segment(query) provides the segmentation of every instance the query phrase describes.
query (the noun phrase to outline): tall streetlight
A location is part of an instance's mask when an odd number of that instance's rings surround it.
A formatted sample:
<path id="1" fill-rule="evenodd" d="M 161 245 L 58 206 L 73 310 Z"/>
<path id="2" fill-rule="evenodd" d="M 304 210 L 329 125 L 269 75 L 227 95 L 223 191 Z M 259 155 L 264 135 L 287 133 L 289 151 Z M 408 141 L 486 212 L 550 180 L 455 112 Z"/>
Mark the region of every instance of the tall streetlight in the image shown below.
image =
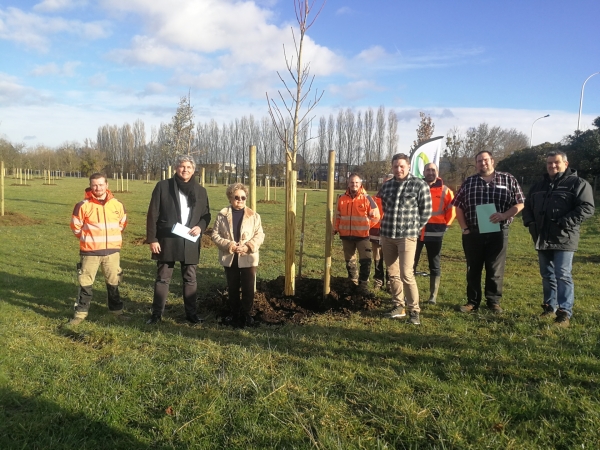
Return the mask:
<path id="1" fill-rule="evenodd" d="M 580 101 L 578 118 L 577 131 L 581 130 L 580 129 L 580 122 L 581 118 L 582 106 L 584 91 L 585 85 L 589 79 L 596 75 L 600 73 L 600 72 L 596 72 L 589 76 L 583 83 L 580 97 Z"/>
<path id="2" fill-rule="evenodd" d="M 537 118 L 533 123 L 531 127 L 530 140 L 530 149 L 532 146 L 532 139 L 533 127 L 536 122 L 541 119 L 546 118 L 550 116 L 548 113 L 547 115 Z"/>

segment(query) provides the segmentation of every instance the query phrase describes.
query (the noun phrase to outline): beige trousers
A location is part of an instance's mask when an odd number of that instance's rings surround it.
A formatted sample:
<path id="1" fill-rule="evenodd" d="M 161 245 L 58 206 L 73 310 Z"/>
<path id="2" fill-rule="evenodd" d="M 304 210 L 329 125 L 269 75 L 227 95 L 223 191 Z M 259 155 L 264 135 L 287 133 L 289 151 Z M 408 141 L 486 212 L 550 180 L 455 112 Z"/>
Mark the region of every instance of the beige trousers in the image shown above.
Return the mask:
<path id="1" fill-rule="evenodd" d="M 78 276 L 78 279 L 80 286 L 93 286 L 98 269 L 101 268 L 107 285 L 115 286 L 119 285 L 121 275 L 120 260 L 120 252 L 116 252 L 106 256 L 81 256 L 81 272 Z"/>
<path id="2" fill-rule="evenodd" d="M 390 289 L 393 303 L 397 306 L 406 307 L 410 311 L 420 312 L 418 287 L 414 277 L 413 267 L 416 248 L 417 238 L 406 238 L 394 239 L 381 236 L 381 245 L 383 254 L 383 258 L 387 269 L 390 281 Z"/>

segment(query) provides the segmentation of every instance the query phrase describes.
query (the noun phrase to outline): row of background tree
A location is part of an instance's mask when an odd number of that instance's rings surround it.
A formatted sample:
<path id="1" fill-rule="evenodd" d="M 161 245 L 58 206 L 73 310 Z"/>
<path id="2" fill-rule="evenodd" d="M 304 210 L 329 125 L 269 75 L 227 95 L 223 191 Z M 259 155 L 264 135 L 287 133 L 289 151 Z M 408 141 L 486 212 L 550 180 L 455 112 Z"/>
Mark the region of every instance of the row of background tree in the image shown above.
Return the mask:
<path id="1" fill-rule="evenodd" d="M 148 137 L 143 121 L 139 120 L 132 124 L 99 126 L 96 143 L 86 138 L 84 145 L 70 141 L 54 149 L 40 145 L 29 149 L 0 138 L 0 156 L 7 168 L 18 167 L 26 169 L 89 173 L 101 170 L 109 174 L 124 173 L 132 177 L 157 179 L 177 154 L 191 154 L 206 171 L 207 182 L 227 183 L 248 174 L 248 146 L 257 145 L 258 176 L 266 175 L 281 180 L 284 174 L 285 160 L 282 145 L 269 116 L 257 120 L 251 115 L 219 125 L 215 120 L 195 124 L 189 97 L 182 97 L 171 122 L 152 128 Z M 374 188 L 382 175 L 388 172 L 391 155 L 398 152 L 398 118 L 393 109 L 386 112 L 384 105 L 375 110 L 371 108 L 361 111 L 341 108 L 336 115 L 322 116 L 301 128 L 297 167 L 300 181 L 325 181 L 328 151 L 335 148 L 338 166 L 337 175 L 343 181 L 344 173 L 356 170 L 362 175 L 367 186 Z M 528 148 L 528 136 L 514 129 L 507 129 L 482 123 L 463 132 L 456 127 L 448 131 L 444 142 L 441 172 L 447 182 L 457 184 L 474 172 L 474 155 L 485 149 L 494 155 L 499 169 L 511 172 L 527 185 L 544 171 L 544 155 L 551 150 L 561 149 L 567 153 L 572 166 L 577 168 L 582 176 L 590 178 L 600 173 L 600 117 L 594 121 L 595 129 L 575 133 L 554 144 L 546 143 L 532 148 Z M 408 153 L 412 152 L 417 144 L 435 135 L 435 126 L 430 116 L 421 112 L 417 136 Z"/>

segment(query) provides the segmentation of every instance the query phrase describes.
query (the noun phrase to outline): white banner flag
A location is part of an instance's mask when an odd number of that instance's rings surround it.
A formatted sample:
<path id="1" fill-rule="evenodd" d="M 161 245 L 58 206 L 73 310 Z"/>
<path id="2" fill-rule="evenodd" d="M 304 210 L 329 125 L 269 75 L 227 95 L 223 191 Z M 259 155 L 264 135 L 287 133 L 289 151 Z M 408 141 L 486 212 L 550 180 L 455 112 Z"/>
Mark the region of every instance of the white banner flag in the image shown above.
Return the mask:
<path id="1" fill-rule="evenodd" d="M 420 178 L 424 178 L 424 166 L 429 163 L 434 163 L 439 168 L 441 154 L 442 140 L 443 136 L 438 136 L 422 142 L 416 149 L 413 154 L 411 162 L 411 174 Z"/>

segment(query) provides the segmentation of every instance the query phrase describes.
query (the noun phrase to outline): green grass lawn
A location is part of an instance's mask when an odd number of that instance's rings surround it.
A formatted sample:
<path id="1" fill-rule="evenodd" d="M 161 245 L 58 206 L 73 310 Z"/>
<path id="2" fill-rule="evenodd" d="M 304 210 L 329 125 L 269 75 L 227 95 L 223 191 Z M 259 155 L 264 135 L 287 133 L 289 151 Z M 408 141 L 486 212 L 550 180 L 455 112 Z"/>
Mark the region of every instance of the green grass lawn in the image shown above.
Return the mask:
<path id="1" fill-rule="evenodd" d="M 27 186 L 14 186 L 6 179 L 6 211 L 22 215 L 0 218 L 0 449 L 273 448 L 306 448 L 329 449 L 380 448 L 496 449 L 600 448 L 600 345 L 598 297 L 600 226 L 598 215 L 584 224 L 581 244 L 573 262 L 577 296 L 570 329 L 558 329 L 540 318 L 541 284 L 535 251 L 519 217 L 511 227 L 502 315 L 493 315 L 486 311 L 462 316 L 454 307 L 465 302 L 465 264 L 457 224 L 448 231 L 442 253 L 442 283 L 437 306 L 423 306 L 421 327 L 383 318 L 382 311 L 351 314 L 350 318 L 328 315 L 314 316 L 306 325 L 263 326 L 241 330 L 220 326 L 212 315 L 202 327 L 192 327 L 182 321 L 181 281 L 175 275 L 165 319 L 159 326 L 147 326 L 155 268 L 147 245 L 140 244 L 145 236 L 145 215 L 153 184 L 129 181 L 129 193 L 116 194 L 128 210 L 129 222 L 121 255 L 125 277 L 122 290 L 131 322 L 116 321 L 106 310 L 104 280 L 99 274 L 89 318 L 76 328 L 68 326 L 77 292 L 75 265 L 78 261 L 78 243 L 69 229 L 71 209 L 82 198 L 87 179 L 60 179 L 51 187 L 36 179 Z M 323 272 L 326 192 L 308 191 L 304 275 L 320 279 Z M 258 278 L 271 279 L 283 274 L 283 204 L 258 204 L 266 236 Z M 225 287 L 223 269 L 218 264 L 216 247 L 203 249 L 198 274 L 200 296 Z M 213 216 L 227 203 L 224 186 L 207 187 Z M 341 243 L 335 238 L 333 276 L 344 276 Z M 428 291 L 428 278 L 418 277 L 422 298 Z M 298 228 L 304 194 L 298 192 Z M 283 189 L 276 196 L 283 203 Z"/>

